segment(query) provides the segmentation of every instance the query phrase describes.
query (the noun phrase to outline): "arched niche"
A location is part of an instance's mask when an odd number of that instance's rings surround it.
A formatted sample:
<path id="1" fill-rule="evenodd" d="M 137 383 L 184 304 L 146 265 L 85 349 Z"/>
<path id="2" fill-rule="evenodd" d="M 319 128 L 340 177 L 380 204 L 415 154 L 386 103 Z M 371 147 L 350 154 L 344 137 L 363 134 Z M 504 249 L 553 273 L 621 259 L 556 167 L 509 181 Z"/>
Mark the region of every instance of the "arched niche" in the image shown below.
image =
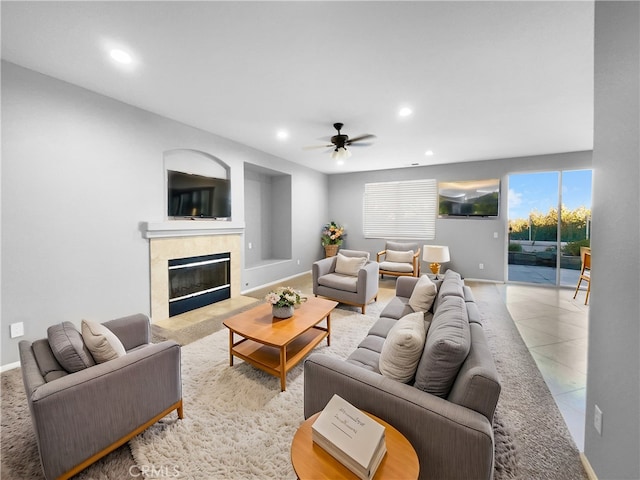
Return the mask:
<path id="1" fill-rule="evenodd" d="M 200 151 L 189 149 L 177 149 L 164 152 L 164 161 L 165 171 L 172 170 L 188 173 L 224 179 L 230 179 L 230 168 L 225 162 L 214 156 Z"/>
<path id="2" fill-rule="evenodd" d="M 231 196 L 230 167 L 220 159 L 207 153 L 190 149 L 176 149 L 167 151 L 163 153 L 165 188 L 165 214 L 169 220 L 194 219 L 221 220 L 231 220 Z M 182 172 L 171 175 L 172 181 L 172 188 L 169 184 L 170 172 Z M 189 199 L 184 202 L 183 198 Z"/>

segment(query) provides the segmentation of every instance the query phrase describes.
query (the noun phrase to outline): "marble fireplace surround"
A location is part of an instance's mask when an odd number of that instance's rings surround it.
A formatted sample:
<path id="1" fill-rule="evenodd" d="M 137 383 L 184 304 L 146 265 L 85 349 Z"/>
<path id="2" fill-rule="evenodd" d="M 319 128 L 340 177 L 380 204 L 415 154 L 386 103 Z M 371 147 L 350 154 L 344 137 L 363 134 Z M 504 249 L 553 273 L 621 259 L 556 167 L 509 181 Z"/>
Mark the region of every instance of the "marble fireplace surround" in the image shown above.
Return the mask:
<path id="1" fill-rule="evenodd" d="M 150 270 L 151 321 L 155 322 L 169 318 L 169 286 L 168 261 L 173 259 L 217 253 L 230 252 L 231 256 L 230 277 L 231 281 L 231 298 L 239 296 L 241 287 L 241 239 L 244 232 L 244 225 L 239 225 L 233 222 L 223 221 L 182 221 L 178 220 L 156 223 L 146 222 L 141 225 L 143 236 L 149 240 Z"/>

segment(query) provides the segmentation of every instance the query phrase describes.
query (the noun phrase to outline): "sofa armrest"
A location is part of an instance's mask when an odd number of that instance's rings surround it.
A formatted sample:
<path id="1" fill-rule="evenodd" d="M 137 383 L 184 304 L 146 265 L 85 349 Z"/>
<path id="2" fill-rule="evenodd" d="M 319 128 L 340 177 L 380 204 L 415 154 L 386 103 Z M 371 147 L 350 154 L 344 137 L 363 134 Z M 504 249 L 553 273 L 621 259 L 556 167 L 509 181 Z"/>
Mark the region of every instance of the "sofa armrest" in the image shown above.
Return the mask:
<path id="1" fill-rule="evenodd" d="M 318 281 L 319 277 L 331 273 L 335 271 L 335 267 L 336 257 L 328 257 L 317 261 L 312 264 L 312 275 L 313 293 L 317 295 Z"/>
<path id="2" fill-rule="evenodd" d="M 398 278 L 396 284 L 396 296 L 410 298 L 417 283 L 419 279 L 418 277 L 402 276 Z"/>
<path id="3" fill-rule="evenodd" d="M 367 301 L 375 296 L 377 296 L 379 287 L 378 277 L 379 273 L 379 264 L 376 262 L 368 261 L 358 272 L 358 278 L 357 282 L 360 290 L 360 286 L 364 285 L 364 301 Z"/>
<path id="4" fill-rule="evenodd" d="M 415 277 L 419 277 L 420 273 L 420 254 L 421 250 L 419 247 L 415 253 L 414 252 L 413 259 L 413 269 L 414 275 Z"/>
<path id="5" fill-rule="evenodd" d="M 309 356 L 304 365 L 304 414 L 306 419 L 323 408 L 333 395 L 337 394 L 358 408 L 378 416 L 398 429 L 410 442 L 417 452 L 420 462 L 420 479 L 440 478 L 453 479 L 491 479 L 493 474 L 494 444 L 492 425 L 486 417 L 471 410 L 344 361 L 318 353 Z"/>
<path id="6" fill-rule="evenodd" d="M 110 330 L 118 337 L 123 344 L 124 348 L 128 351 L 141 345 L 150 343 L 150 322 L 148 317 L 143 314 L 135 314 L 108 321 L 102 324 Z"/>
<path id="7" fill-rule="evenodd" d="M 73 468 L 132 432 L 182 399 L 181 383 L 180 346 L 171 340 L 156 344 L 152 344 L 110 361 L 74 373 L 32 389 L 27 395 L 44 472 L 47 478 L 54 478 Z"/>

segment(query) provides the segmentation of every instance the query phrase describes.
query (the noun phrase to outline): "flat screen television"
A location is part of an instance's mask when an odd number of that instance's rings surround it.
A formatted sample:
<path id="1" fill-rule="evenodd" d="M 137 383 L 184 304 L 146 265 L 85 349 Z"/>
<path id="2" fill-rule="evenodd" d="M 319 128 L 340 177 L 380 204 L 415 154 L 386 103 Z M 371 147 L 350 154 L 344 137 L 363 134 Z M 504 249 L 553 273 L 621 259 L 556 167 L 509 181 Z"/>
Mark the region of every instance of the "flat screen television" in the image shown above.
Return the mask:
<path id="1" fill-rule="evenodd" d="M 439 183 L 439 217 L 497 217 L 499 214 L 500 192 L 500 179 L 487 179 L 485 180 L 462 181 L 452 182 L 443 182 Z"/>
<path id="2" fill-rule="evenodd" d="M 226 179 L 215 178 L 175 171 L 167 170 L 168 196 L 168 217 L 186 218 L 229 219 L 231 214 L 230 181 Z"/>

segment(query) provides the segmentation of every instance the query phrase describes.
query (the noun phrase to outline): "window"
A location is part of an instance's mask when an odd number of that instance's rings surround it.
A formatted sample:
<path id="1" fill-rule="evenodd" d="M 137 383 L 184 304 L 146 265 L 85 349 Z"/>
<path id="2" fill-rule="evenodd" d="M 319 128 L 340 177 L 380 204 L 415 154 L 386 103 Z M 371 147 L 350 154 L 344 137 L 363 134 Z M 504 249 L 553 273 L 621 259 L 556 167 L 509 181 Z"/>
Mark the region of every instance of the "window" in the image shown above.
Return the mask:
<path id="1" fill-rule="evenodd" d="M 437 197 L 437 183 L 435 179 L 423 179 L 421 180 L 373 183 L 365 184 L 365 189 L 363 205 L 363 231 L 365 238 L 423 239 L 430 240 L 435 238 L 435 223 L 438 202 Z"/>

